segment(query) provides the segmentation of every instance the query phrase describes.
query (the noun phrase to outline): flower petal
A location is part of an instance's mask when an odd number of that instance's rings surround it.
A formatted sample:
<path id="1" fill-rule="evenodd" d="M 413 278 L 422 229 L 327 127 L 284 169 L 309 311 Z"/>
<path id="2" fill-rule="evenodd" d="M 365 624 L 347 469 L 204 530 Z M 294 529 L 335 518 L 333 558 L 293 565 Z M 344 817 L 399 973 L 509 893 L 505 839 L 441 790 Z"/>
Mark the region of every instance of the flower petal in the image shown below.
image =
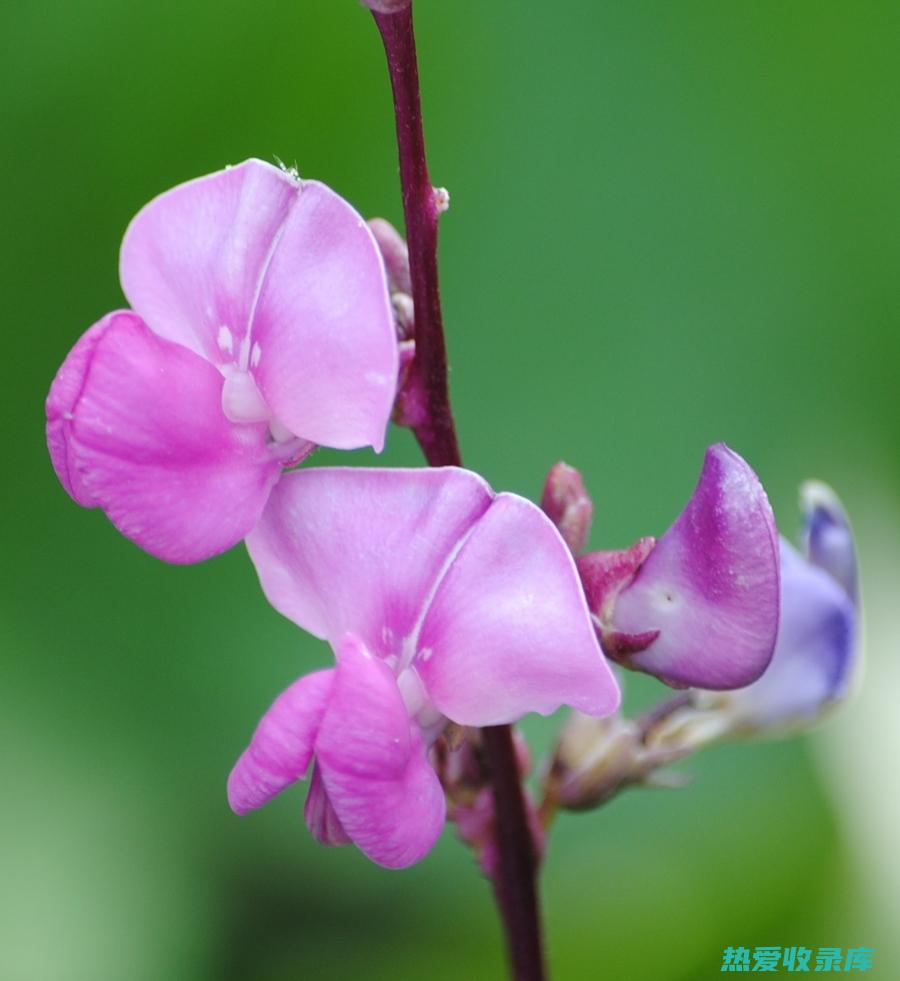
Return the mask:
<path id="1" fill-rule="evenodd" d="M 380 659 L 369 654 L 358 639 L 348 635 L 339 646 L 335 683 L 316 743 L 316 755 L 329 800 L 344 831 L 372 861 L 389 868 L 403 868 L 420 860 L 433 846 L 442 831 L 445 814 L 445 799 L 438 777 L 429 764 L 418 726 L 412 725 L 390 668 Z"/>
<path id="2" fill-rule="evenodd" d="M 257 159 L 239 165 L 181 185 L 150 201 L 131 222 L 121 247 L 120 276 L 127 299 L 158 335 L 177 341 L 216 364 L 234 364 L 252 373 L 263 397 L 279 422 L 297 436 L 340 449 L 372 444 L 380 451 L 395 394 L 398 365 L 397 343 L 384 266 L 373 235 L 354 209 L 325 185 L 302 180 Z"/>
<path id="3" fill-rule="evenodd" d="M 635 580 L 617 595 L 610 625 L 615 630 L 631 636 L 658 629 L 659 635 L 645 650 L 628 656 L 623 662 L 677 686 L 696 686 L 714 690 L 741 687 L 759 678 L 772 657 L 778 625 L 779 595 L 779 562 L 774 518 L 763 488 L 747 463 L 722 443 L 708 449 L 699 482 L 683 513 L 660 539 L 636 574 Z"/>
<path id="4" fill-rule="evenodd" d="M 507 723 L 533 711 L 548 715 L 563 703 L 595 715 L 611 714 L 619 704 L 619 689 L 599 648 L 572 556 L 553 524 L 536 506 L 514 494 L 500 494 L 476 526 L 459 551 L 440 584 L 423 622 L 415 665 L 435 706 L 450 719 L 462 725 L 480 726 Z"/>
<path id="5" fill-rule="evenodd" d="M 775 653 L 768 668 L 758 680 L 749 686 L 730 693 L 730 711 L 744 728 L 767 729 L 811 721 L 830 703 L 844 694 L 850 681 L 857 644 L 857 613 L 848 595 L 829 574 L 806 560 L 787 541 L 781 540 L 781 616 Z"/>
<path id="6" fill-rule="evenodd" d="M 85 507 L 97 506 L 94 496 L 76 469 L 71 446 L 71 432 L 75 408 L 82 394 L 88 369 L 98 342 L 108 328 L 111 319 L 117 315 L 112 314 L 95 324 L 85 332 L 69 353 L 56 375 L 46 401 L 46 435 L 52 463 L 58 478 L 69 495 L 79 504 Z"/>
<path id="7" fill-rule="evenodd" d="M 854 603 L 858 600 L 858 571 L 855 544 L 847 516 L 838 497 L 828 485 L 819 481 L 808 481 L 801 488 L 801 505 L 804 517 L 804 547 L 807 557 L 812 563 L 828 572 L 845 590 Z"/>
<path id="8" fill-rule="evenodd" d="M 382 657 L 401 654 L 404 641 L 412 635 L 424 605 L 450 553 L 491 502 L 492 492 L 478 476 L 460 469 L 385 470 L 349 468 L 317 468 L 286 474 L 275 489 L 259 523 L 246 542 L 269 602 L 304 629 L 335 643 L 349 630 L 358 635 L 369 650 Z"/>
<path id="9" fill-rule="evenodd" d="M 320 444 L 347 450 L 369 444 L 380 453 L 397 389 L 398 351 L 393 312 L 381 255 L 369 227 L 345 201 L 319 182 L 306 181 L 287 217 L 261 286 L 254 315 L 252 368 L 261 392 L 277 418 L 296 435 Z"/>
<path id="10" fill-rule="evenodd" d="M 48 439 L 55 465 L 67 490 L 80 502 L 100 506 L 121 532 L 152 554 L 171 562 L 197 562 L 229 547 L 244 537 L 256 522 L 281 467 L 265 447 L 265 425 L 233 425 L 221 411 L 222 376 L 214 367 L 183 347 L 158 338 L 137 315 L 127 311 L 109 314 L 85 335 L 64 364 L 48 398 Z"/>
<path id="11" fill-rule="evenodd" d="M 229 804 L 237 814 L 243 814 L 264 804 L 292 783 L 303 777 L 312 757 L 314 741 L 320 725 L 334 680 L 334 668 L 301 677 L 279 695 L 261 719 L 246 750 L 242 754 L 230 774 L 227 787 Z"/>
<path id="12" fill-rule="evenodd" d="M 120 252 L 120 278 L 127 300 L 157 334 L 184 345 L 215 364 L 232 363 L 239 358 L 243 342 L 247 339 L 259 287 L 278 237 L 299 193 L 300 185 L 291 175 L 269 164 L 251 159 L 241 164 L 176 186 L 146 204 L 131 222 L 125 234 Z"/>

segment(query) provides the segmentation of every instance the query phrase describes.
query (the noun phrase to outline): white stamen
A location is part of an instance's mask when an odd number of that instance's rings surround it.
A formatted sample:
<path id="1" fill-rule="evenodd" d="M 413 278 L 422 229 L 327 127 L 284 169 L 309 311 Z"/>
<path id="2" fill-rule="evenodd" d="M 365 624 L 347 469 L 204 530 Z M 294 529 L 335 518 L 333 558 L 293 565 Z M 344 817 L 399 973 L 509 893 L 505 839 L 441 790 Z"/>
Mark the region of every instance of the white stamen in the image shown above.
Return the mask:
<path id="1" fill-rule="evenodd" d="M 232 423 L 251 423 L 268 421 L 270 412 L 252 376 L 247 371 L 233 370 L 226 372 L 222 393 L 222 408 L 225 415 Z"/>

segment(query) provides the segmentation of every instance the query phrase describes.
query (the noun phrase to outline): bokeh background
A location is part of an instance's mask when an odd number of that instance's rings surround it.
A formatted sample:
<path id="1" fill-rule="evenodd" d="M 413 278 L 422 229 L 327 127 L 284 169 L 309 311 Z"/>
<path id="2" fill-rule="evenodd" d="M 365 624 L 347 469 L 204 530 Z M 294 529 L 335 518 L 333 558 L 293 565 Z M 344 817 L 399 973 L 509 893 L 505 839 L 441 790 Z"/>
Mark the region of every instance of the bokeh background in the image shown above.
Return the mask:
<path id="1" fill-rule="evenodd" d="M 692 787 L 678 792 L 632 791 L 602 811 L 559 820 L 542 879 L 550 960 L 558 979 L 702 979 L 717 976 L 725 945 L 874 946 L 874 978 L 899 976 L 900 678 L 900 455 L 900 238 L 900 7 L 890 4 L 806 0 L 749 2 L 418 0 L 417 19 L 433 179 L 451 189 L 452 208 L 442 221 L 441 261 L 456 413 L 466 461 L 498 487 L 536 497 L 547 467 L 561 457 L 583 469 L 598 506 L 592 545 L 618 547 L 668 526 L 690 493 L 706 444 L 723 439 L 749 459 L 767 486 L 784 532 L 795 532 L 797 483 L 815 475 L 838 487 L 858 525 L 868 616 L 868 677 L 861 697 L 829 725 L 802 740 L 718 748 L 691 762 Z M 366 214 L 401 220 L 390 104 L 382 53 L 370 17 L 353 2 L 10 0 L 0 6 L 0 248 L 4 330 L 0 630 L 0 977 L 14 981 L 91 981 L 501 978 L 503 951 L 487 887 L 450 831 L 425 863 L 401 874 L 379 870 L 354 850 L 316 847 L 303 827 L 299 788 L 253 816 L 238 820 L 225 806 L 224 779 L 266 704 L 294 677 L 329 660 L 329 653 L 267 607 L 243 549 L 193 568 L 167 568 L 119 537 L 101 513 L 77 509 L 54 480 L 43 441 L 43 399 L 57 366 L 83 329 L 121 302 L 116 253 L 126 223 L 145 201 L 173 184 L 252 156 L 281 160 L 331 184 Z M 419 465 L 409 434 L 393 431 L 383 463 Z M 651 681 L 628 685 L 635 705 L 663 694 Z M 535 720 L 527 728 L 538 751 L 557 723 Z"/>

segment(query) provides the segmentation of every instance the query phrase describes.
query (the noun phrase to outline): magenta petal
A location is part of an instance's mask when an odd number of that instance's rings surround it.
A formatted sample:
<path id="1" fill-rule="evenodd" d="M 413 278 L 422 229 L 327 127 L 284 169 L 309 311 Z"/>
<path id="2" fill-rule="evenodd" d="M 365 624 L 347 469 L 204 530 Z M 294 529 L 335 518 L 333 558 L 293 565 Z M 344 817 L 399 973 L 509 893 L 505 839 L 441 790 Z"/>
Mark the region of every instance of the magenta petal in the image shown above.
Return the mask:
<path id="1" fill-rule="evenodd" d="M 381 255 L 371 231 L 354 209 L 321 183 L 306 181 L 287 216 L 261 284 L 252 328 L 253 352 L 250 365 L 264 398 L 280 422 L 297 435 L 320 444 L 345 449 L 370 445 L 380 452 L 397 390 L 398 354 L 394 317 Z"/>
<path id="2" fill-rule="evenodd" d="M 79 504 L 85 507 L 97 506 L 94 496 L 79 474 L 72 459 L 71 434 L 75 409 L 82 394 L 87 373 L 97 344 L 117 314 L 110 314 L 87 330 L 71 350 L 56 375 L 46 401 L 46 435 L 52 463 L 58 478 L 69 495 Z"/>
<path id="3" fill-rule="evenodd" d="M 399 654 L 404 640 L 411 636 L 429 594 L 453 548 L 490 504 L 492 492 L 478 476 L 455 468 L 410 471 L 338 468 L 317 468 L 286 474 L 275 488 L 260 522 L 246 541 L 268 599 L 281 612 L 308 631 L 336 643 L 348 630 L 360 637 L 370 651 L 381 656 Z"/>
<path id="4" fill-rule="evenodd" d="M 777 536 L 772 512 L 762 486 L 746 462 L 722 443 L 708 449 L 699 482 L 684 511 L 647 557 L 633 582 L 618 595 L 609 627 L 625 634 L 639 634 L 659 629 L 659 636 L 646 650 L 628 657 L 623 663 L 655 675 L 672 685 L 724 689 L 745 686 L 760 676 L 772 657 L 778 625 L 779 603 L 779 565 Z"/>
<path id="5" fill-rule="evenodd" d="M 611 714 L 619 705 L 619 690 L 598 645 L 572 556 L 553 524 L 536 506 L 513 494 L 500 494 L 463 545 L 440 584 L 422 626 L 415 666 L 438 710 L 461 725 L 483 726 L 511 722 L 532 711 L 548 714 L 564 703 L 593 715 Z"/>
<path id="6" fill-rule="evenodd" d="M 417 862 L 431 849 L 441 832 L 445 815 L 445 799 L 439 780 L 427 760 L 419 728 L 411 722 L 392 673 L 385 662 L 369 654 L 356 638 L 348 635 L 340 644 L 335 682 L 316 743 L 316 754 L 326 792 L 344 831 L 372 861 L 389 868 L 402 868 Z"/>
<path id="7" fill-rule="evenodd" d="M 66 487 L 77 500 L 101 506 L 119 530 L 149 552 L 172 563 L 202 560 L 235 544 L 254 526 L 281 468 L 265 446 L 265 426 L 232 425 L 221 412 L 222 377 L 215 368 L 185 348 L 156 337 L 136 314 L 120 312 L 108 315 L 79 342 L 57 378 L 48 401 L 48 437 L 56 466 Z M 76 398 L 72 398 L 76 373 L 82 381 Z"/>
<path id="8" fill-rule="evenodd" d="M 228 800 L 233 811 L 243 814 L 264 804 L 292 783 L 303 777 L 311 761 L 314 741 L 323 716 L 334 679 L 334 668 L 301 677 L 278 696 L 260 720 L 249 745 L 233 768 L 228 781 Z"/>

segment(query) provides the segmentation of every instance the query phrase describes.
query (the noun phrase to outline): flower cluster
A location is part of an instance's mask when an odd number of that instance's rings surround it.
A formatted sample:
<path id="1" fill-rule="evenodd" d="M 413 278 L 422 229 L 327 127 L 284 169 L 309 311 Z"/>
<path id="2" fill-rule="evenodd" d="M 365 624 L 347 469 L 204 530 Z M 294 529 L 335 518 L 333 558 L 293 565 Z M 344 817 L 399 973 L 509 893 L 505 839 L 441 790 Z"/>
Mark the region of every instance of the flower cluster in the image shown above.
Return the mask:
<path id="1" fill-rule="evenodd" d="M 325 844 L 353 843 L 374 862 L 397 869 L 423 858 L 450 816 L 491 875 L 497 866 L 493 806 L 475 729 L 512 723 L 531 712 L 549 714 L 564 705 L 574 710 L 546 781 L 552 806 L 588 807 L 715 738 L 807 723 L 845 694 L 852 678 L 858 628 L 856 564 L 848 523 L 835 497 L 819 484 L 805 489 L 806 528 L 802 555 L 778 538 L 767 496 L 747 463 L 723 444 L 709 448 L 697 487 L 682 514 L 659 539 L 643 538 L 627 551 L 583 553 L 594 508 L 578 471 L 559 463 L 549 474 L 540 508 L 514 494 L 494 492 L 478 475 L 460 468 L 404 470 L 309 467 L 293 470 L 318 445 L 382 449 L 389 419 L 412 425 L 413 400 L 404 398 L 404 376 L 416 350 L 406 243 L 386 222 L 367 223 L 332 190 L 255 159 L 175 188 L 151 202 L 132 220 L 121 248 L 120 279 L 131 308 L 107 314 L 82 336 L 63 363 L 47 399 L 47 440 L 56 475 L 77 504 L 102 508 L 120 531 L 153 555 L 174 563 L 203 560 L 245 539 L 263 589 L 275 609 L 332 647 L 335 666 L 300 676 L 268 708 L 227 782 L 230 806 L 243 815 L 309 774 L 305 818 L 312 835 Z M 619 688 L 610 660 L 685 690 L 675 707 L 647 721 L 622 719 Z M 370 3 L 381 14 L 404 5 Z"/>

